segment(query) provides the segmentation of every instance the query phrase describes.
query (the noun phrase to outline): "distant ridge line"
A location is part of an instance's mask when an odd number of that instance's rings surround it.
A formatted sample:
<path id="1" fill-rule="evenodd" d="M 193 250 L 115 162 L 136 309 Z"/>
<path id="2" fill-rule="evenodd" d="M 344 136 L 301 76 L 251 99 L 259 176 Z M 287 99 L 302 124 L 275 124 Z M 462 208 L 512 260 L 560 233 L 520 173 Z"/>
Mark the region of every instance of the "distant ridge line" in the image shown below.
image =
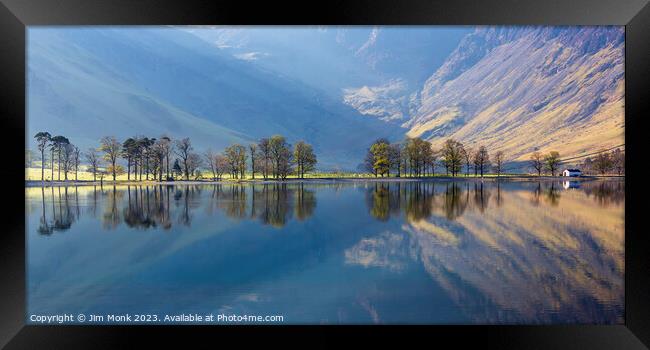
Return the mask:
<path id="1" fill-rule="evenodd" d="M 624 142 L 623 144 L 615 146 L 612 147 L 607 149 L 583 155 L 577 156 L 572 157 L 560 160 L 560 163 L 564 163 L 568 161 L 578 159 L 595 155 L 602 153 L 608 152 L 617 148 L 626 146 Z"/>
<path id="2" fill-rule="evenodd" d="M 624 147 L 625 143 L 603 150 L 598 151 L 583 155 L 566 158 L 559 161 L 559 164 L 563 164 L 569 161 L 583 158 L 602 153 L 608 152 L 620 147 Z M 505 168 L 502 172 L 505 172 L 524 169 L 528 167 L 525 161 Z"/>

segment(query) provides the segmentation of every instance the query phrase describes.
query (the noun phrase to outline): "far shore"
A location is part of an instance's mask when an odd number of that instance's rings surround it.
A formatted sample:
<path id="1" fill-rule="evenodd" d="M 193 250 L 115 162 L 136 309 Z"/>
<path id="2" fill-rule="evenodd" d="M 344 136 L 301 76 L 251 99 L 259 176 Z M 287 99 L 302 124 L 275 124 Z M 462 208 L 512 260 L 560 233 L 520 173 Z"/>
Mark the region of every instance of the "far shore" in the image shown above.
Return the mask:
<path id="1" fill-rule="evenodd" d="M 146 185 L 199 185 L 222 184 L 262 184 L 285 183 L 312 183 L 335 182 L 407 182 L 430 181 L 552 181 L 582 181 L 598 179 L 624 179 L 624 176 L 611 175 L 603 176 L 585 176 L 575 177 L 553 176 L 517 175 L 509 175 L 499 176 L 491 175 L 483 177 L 465 176 L 455 176 L 457 177 L 445 176 L 421 177 L 337 177 L 312 177 L 303 179 L 295 178 L 291 178 L 283 180 L 267 179 L 246 179 L 242 180 L 230 179 L 224 179 L 215 181 L 210 179 L 200 180 L 185 180 L 167 181 L 147 180 L 139 181 L 127 180 L 105 181 L 79 180 L 57 181 L 25 180 L 25 187 L 31 187 L 72 186 L 102 186 L 125 185 L 141 186 Z"/>

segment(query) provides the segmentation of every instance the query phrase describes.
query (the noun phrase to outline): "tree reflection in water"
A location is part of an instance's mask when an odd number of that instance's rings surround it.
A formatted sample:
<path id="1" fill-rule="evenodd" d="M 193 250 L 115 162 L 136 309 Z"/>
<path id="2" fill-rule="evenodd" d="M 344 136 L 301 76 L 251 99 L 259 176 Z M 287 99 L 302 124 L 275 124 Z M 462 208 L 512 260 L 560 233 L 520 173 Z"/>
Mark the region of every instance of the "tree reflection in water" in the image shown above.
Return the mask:
<path id="1" fill-rule="evenodd" d="M 296 204 L 294 210 L 295 216 L 297 220 L 302 221 L 306 220 L 312 216 L 316 207 L 316 196 L 314 191 L 308 190 L 304 188 L 304 183 L 300 183 L 297 188 L 294 195 L 296 199 L 295 202 Z"/>
<path id="2" fill-rule="evenodd" d="M 366 197 L 367 204 L 370 209 L 370 214 L 375 218 L 381 221 L 387 221 L 390 217 L 391 210 L 390 209 L 390 199 L 391 195 L 390 190 L 390 184 L 386 183 L 374 183 L 372 188 L 368 190 Z M 399 192 L 392 195 L 396 197 L 399 196 Z"/>
<path id="3" fill-rule="evenodd" d="M 397 218 L 403 212 L 408 221 L 418 221 L 429 218 L 436 210 L 441 210 L 450 221 L 462 215 L 468 205 L 470 198 L 469 183 L 460 184 L 455 182 L 437 183 L 433 182 L 406 182 L 402 183 L 376 182 L 366 192 L 366 202 L 369 208 L 370 215 L 380 221 L 387 221 L 392 217 Z M 479 200 L 483 207 L 487 205 L 481 183 L 480 192 L 476 192 Z"/>
<path id="4" fill-rule="evenodd" d="M 39 226 L 36 231 L 40 234 L 44 235 L 48 235 L 53 233 L 53 224 L 51 224 L 48 220 L 46 215 L 45 200 L 45 187 L 41 187 L 42 208 L 41 213 L 42 211 L 42 214 L 39 221 Z"/>
<path id="5" fill-rule="evenodd" d="M 127 186 L 127 204 L 123 211 L 124 223 L 131 228 L 146 229 L 159 226 L 166 230 L 170 229 L 172 225 L 170 217 L 169 208 L 171 190 L 171 186 L 158 185 L 144 188 L 140 186 Z M 187 216 L 189 213 L 183 213 Z M 180 220 L 187 222 L 187 220 Z"/>
<path id="6" fill-rule="evenodd" d="M 449 220 L 455 220 L 463 215 L 467 209 L 476 210 L 482 213 L 486 212 L 491 204 L 498 207 L 504 204 L 507 196 L 503 194 L 503 187 L 508 185 L 500 181 L 489 182 L 477 181 L 453 182 L 375 182 L 370 185 L 365 196 L 370 215 L 380 221 L 387 221 L 392 217 L 396 218 L 403 213 L 409 221 L 417 221 L 428 218 L 435 213 L 441 213 Z M 603 206 L 623 203 L 625 198 L 625 188 L 624 181 L 586 181 L 579 186 L 570 189 L 581 191 Z M 557 207 L 560 203 L 564 189 L 561 183 L 553 181 L 540 181 L 526 187 L 530 194 L 530 203 L 538 207 L 543 199 L 545 204 Z"/>
<path id="7" fill-rule="evenodd" d="M 65 231 L 71 228 L 72 224 L 79 219 L 80 215 L 78 191 L 78 187 L 50 187 L 50 197 L 51 207 L 50 220 L 48 217 L 46 206 L 45 187 L 40 188 L 41 198 L 41 216 L 37 230 L 38 234 L 49 235 L 57 231 Z"/>
<path id="8" fill-rule="evenodd" d="M 540 200 L 542 192 L 542 187 L 541 182 L 537 182 L 535 186 L 532 191 L 532 195 L 530 199 L 531 204 L 535 206 L 539 206 L 540 204 Z"/>
<path id="9" fill-rule="evenodd" d="M 625 197 L 625 181 L 613 181 L 611 182 L 588 182 L 582 185 L 581 189 L 589 196 L 592 196 L 596 202 L 602 206 L 607 206 L 611 204 L 619 204 L 624 203 Z"/>
<path id="10" fill-rule="evenodd" d="M 474 203 L 475 207 L 482 213 L 486 210 L 490 199 L 491 193 L 488 189 L 484 188 L 483 182 L 478 183 L 474 182 L 474 191 L 473 195 Z"/>
<path id="11" fill-rule="evenodd" d="M 103 230 L 113 230 L 123 223 L 130 228 L 146 230 L 152 228 L 171 229 L 174 223 L 190 227 L 195 209 L 204 207 L 206 215 L 214 215 L 218 211 L 235 220 L 256 220 L 264 224 L 279 228 L 284 226 L 293 218 L 299 221 L 307 220 L 313 215 L 317 200 L 315 192 L 300 184 L 273 183 L 252 185 L 236 184 L 194 185 L 112 186 L 103 187 L 99 189 L 95 186 L 83 188 L 82 196 L 85 195 L 89 215 L 96 217 L 98 208 L 102 210 L 101 220 Z M 36 232 L 43 235 L 49 235 L 56 231 L 66 231 L 82 215 L 78 187 L 41 187 L 37 189 L 41 214 Z"/>
<path id="12" fill-rule="evenodd" d="M 119 208 L 119 204 L 123 196 L 123 191 L 118 191 L 115 185 L 105 193 L 103 193 L 106 197 L 103 216 L 102 220 L 102 224 L 103 228 L 108 230 L 115 229 L 121 222 L 121 218 Z"/>
<path id="13" fill-rule="evenodd" d="M 42 187 L 32 189 L 38 191 L 41 215 L 37 232 L 43 235 L 49 235 L 57 231 L 66 231 L 81 215 L 79 201 L 80 194 L 87 197 L 90 215 L 96 217 L 99 208 L 101 213 L 102 228 L 110 230 L 123 223 L 132 228 L 143 229 L 160 227 L 168 231 L 175 223 L 190 227 L 194 210 L 203 206 L 206 213 L 212 216 L 217 210 L 234 220 L 257 220 L 263 224 L 281 228 L 293 219 L 300 221 L 307 220 L 313 215 L 317 201 L 315 186 L 302 183 L 268 183 L 262 184 L 160 185 L 147 186 L 65 187 Z M 365 198 L 370 215 L 381 222 L 404 215 L 407 220 L 412 222 L 424 220 L 435 214 L 440 214 L 450 221 L 458 220 L 467 210 L 486 212 L 490 205 L 501 206 L 506 199 L 502 187 L 508 185 L 500 182 L 467 181 L 461 182 L 408 181 L 404 182 L 373 182 L 368 185 Z M 583 192 L 602 206 L 624 203 L 625 195 L 625 181 L 587 181 L 572 190 Z M 543 204 L 558 206 L 562 197 L 562 191 L 566 191 L 561 183 L 540 181 L 528 184 L 529 202 L 536 206 Z M 326 186 L 340 192 L 348 184 L 337 183 Z"/>
<path id="14" fill-rule="evenodd" d="M 443 210 L 448 220 L 454 220 L 459 217 L 462 216 L 466 209 L 468 204 L 468 197 L 462 193 L 463 191 L 457 183 L 447 183 L 445 187 L 443 206 Z M 470 191 L 465 190 L 466 194 L 468 195 Z"/>
<path id="15" fill-rule="evenodd" d="M 363 281 L 365 277 L 379 285 L 387 278 L 401 284 L 370 292 L 362 287 L 350 291 L 380 319 L 391 312 L 388 307 L 383 309 L 377 295 L 403 297 L 405 281 L 440 288 L 455 307 L 454 312 L 464 314 L 475 323 L 550 323 L 555 322 L 616 323 L 622 320 L 624 287 L 624 181 L 581 181 L 580 186 L 563 187 L 562 183 L 549 181 L 486 181 L 441 181 L 297 183 L 179 185 L 27 188 L 26 192 L 30 225 L 34 225 L 30 237 L 47 246 L 52 240 L 43 236 L 65 231 L 82 221 L 84 226 L 70 233 L 86 233 L 93 223 L 117 234 L 65 243 L 90 245 L 113 241 L 119 247 L 156 242 L 163 248 L 192 249 L 201 238 L 225 250 L 219 253 L 227 256 L 241 233 L 251 232 L 251 227 L 262 225 L 278 228 L 290 226 L 286 235 L 248 235 L 256 260 L 233 253 L 234 259 L 250 260 L 252 269 L 274 248 L 294 245 L 286 263 L 273 267 L 278 273 L 294 268 L 294 261 L 300 261 L 300 269 L 308 265 L 336 275 L 343 269 Z M 184 232 L 189 234 L 162 236 L 138 235 L 137 239 L 119 233 L 138 230 Z M 232 234 L 222 241 L 207 229 L 222 224 L 223 220 L 231 221 Z M 311 235 L 295 235 L 295 224 L 319 217 L 310 228 Z M 155 258 L 155 250 L 149 258 L 138 249 L 132 259 Z M 203 274 L 202 265 L 198 268 L 200 278 L 212 278 Z M 383 269 L 378 275 L 365 269 Z M 173 230 L 192 225 L 192 230 Z M 217 267 L 221 262 L 206 259 Z M 43 266 L 48 266 L 47 257 L 43 256 Z M 97 220 L 82 220 L 84 215 Z M 350 190 L 362 186 L 362 191 Z"/>
<path id="16" fill-rule="evenodd" d="M 254 186 L 251 191 L 253 196 L 251 210 L 251 218 L 256 218 L 265 225 L 270 225 L 274 227 L 283 227 L 294 215 L 297 220 L 302 221 L 311 217 L 316 206 L 316 197 L 314 191 L 305 189 L 304 184 L 290 185 L 284 183 L 280 184 L 275 183 Z"/>
<path id="17" fill-rule="evenodd" d="M 623 217 L 624 181 L 582 181 L 579 187 L 564 188 L 561 183 L 548 181 L 511 183 L 505 182 L 475 182 L 437 183 L 429 198 L 422 194 L 422 187 L 401 185 L 413 193 L 399 195 L 405 223 L 400 230 L 379 231 L 364 237 L 344 251 L 346 264 L 400 271 L 409 259 L 421 265 L 431 277 L 468 316 L 476 323 L 621 323 L 624 310 L 624 221 Z M 389 197 L 396 192 L 394 183 L 375 184 L 366 196 L 371 216 L 380 221 L 387 221 Z M 430 210 L 412 214 L 413 206 L 406 205 L 409 197 L 426 198 Z"/>
<path id="18" fill-rule="evenodd" d="M 572 187 L 566 186 L 560 183 L 552 182 L 536 182 L 533 188 L 530 202 L 534 205 L 539 206 L 542 202 L 550 205 L 556 207 L 559 205 L 562 195 L 562 191 L 572 189 L 580 189 L 581 187 L 577 185 Z"/>
<path id="19" fill-rule="evenodd" d="M 560 198 L 561 198 L 559 186 L 554 182 L 550 182 L 550 186 L 547 186 L 546 191 L 546 198 L 548 203 L 553 206 L 558 206 Z"/>

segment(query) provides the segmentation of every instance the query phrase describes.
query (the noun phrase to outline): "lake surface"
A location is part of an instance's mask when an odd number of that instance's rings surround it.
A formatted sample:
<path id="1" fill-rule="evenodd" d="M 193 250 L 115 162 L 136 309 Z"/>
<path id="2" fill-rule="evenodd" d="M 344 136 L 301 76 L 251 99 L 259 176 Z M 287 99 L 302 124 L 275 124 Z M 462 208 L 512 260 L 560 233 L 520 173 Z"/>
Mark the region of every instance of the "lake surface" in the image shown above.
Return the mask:
<path id="1" fill-rule="evenodd" d="M 177 314 L 282 315 L 284 324 L 546 324 L 551 323 L 622 324 L 624 319 L 624 180 L 591 180 L 578 182 L 534 181 L 433 181 L 407 182 L 342 181 L 318 183 L 128 186 L 26 187 L 27 239 L 27 323 L 31 315 L 78 314 L 153 314 L 160 318 Z"/>

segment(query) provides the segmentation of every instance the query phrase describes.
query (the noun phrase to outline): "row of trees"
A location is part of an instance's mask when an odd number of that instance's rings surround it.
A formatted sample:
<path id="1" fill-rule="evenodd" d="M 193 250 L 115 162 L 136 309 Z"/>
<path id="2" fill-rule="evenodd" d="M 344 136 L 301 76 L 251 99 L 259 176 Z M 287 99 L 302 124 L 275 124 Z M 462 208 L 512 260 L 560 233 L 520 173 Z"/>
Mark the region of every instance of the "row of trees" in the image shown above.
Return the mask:
<path id="1" fill-rule="evenodd" d="M 588 157 L 578 166 L 583 174 L 597 174 L 604 175 L 610 173 L 615 172 L 619 175 L 623 175 L 625 168 L 625 152 L 617 148 L 612 152 L 601 151 L 594 158 Z M 539 177 L 544 173 L 549 173 L 554 177 L 559 170 L 561 164 L 565 163 L 560 158 L 560 154 L 554 150 L 544 155 L 538 152 L 534 152 L 530 157 L 531 166 Z"/>
<path id="2" fill-rule="evenodd" d="M 164 135 L 158 139 L 141 136 L 129 137 L 123 143 L 110 136 L 101 138 L 99 148 L 91 148 L 83 153 L 65 137 L 60 135 L 54 136 L 47 132 L 39 132 L 34 136 L 41 158 L 41 179 L 45 180 L 46 152 L 50 153 L 52 179 L 57 165 L 58 181 L 63 171 L 64 180 L 68 180 L 68 173 L 74 172 L 76 181 L 82 155 L 86 161 L 88 171 L 93 174 L 93 180 L 111 174 L 114 181 L 118 175 L 126 173 L 128 180 L 157 179 L 200 178 L 202 169 L 211 172 L 213 180 L 220 180 L 225 173 L 236 179 L 244 179 L 248 168 L 253 178 L 259 173 L 265 179 L 286 179 L 291 173 L 303 178 L 306 173 L 314 170 L 317 160 L 312 146 L 301 140 L 292 147 L 282 135 L 275 135 L 246 146 L 234 143 L 219 154 L 210 149 L 201 155 L 196 153 L 189 138 L 174 140 Z M 383 138 L 376 140 L 368 149 L 362 168 L 378 177 L 390 176 L 392 172 L 396 177 L 405 176 L 418 177 L 435 175 L 436 166 L 443 166 L 447 175 L 456 176 L 464 171 L 466 176 L 472 174 L 482 177 L 492 169 L 499 177 L 504 171 L 505 157 L 503 152 L 499 151 L 490 156 L 486 147 L 481 146 L 474 150 L 453 139 L 448 139 L 439 150 L 434 150 L 430 142 L 417 137 L 407 139 L 400 143 L 392 143 Z M 617 149 L 611 153 L 601 152 L 593 158 L 586 158 L 581 165 L 583 172 L 604 174 L 615 171 L 620 175 L 625 171 L 625 152 Z M 530 164 L 538 176 L 548 172 L 555 177 L 562 163 L 559 152 L 552 151 L 546 154 L 535 152 L 531 155 Z M 126 169 L 119 163 L 121 158 L 126 162 Z"/>
<path id="3" fill-rule="evenodd" d="M 51 176 L 54 180 L 54 171 L 55 159 L 57 166 L 57 177 L 59 181 L 61 178 L 61 170 L 63 170 L 64 176 L 64 180 L 68 180 L 68 173 L 74 171 L 76 181 L 80 162 L 81 153 L 78 147 L 72 144 L 66 137 L 58 135 L 54 136 L 47 132 L 40 132 L 35 135 L 37 146 L 41 156 L 41 178 L 44 179 L 45 167 L 45 153 L 49 150 L 51 153 Z"/>
<path id="4" fill-rule="evenodd" d="M 552 176 L 555 176 L 559 168 L 561 161 L 559 152 L 555 151 L 552 151 L 544 155 L 538 152 L 534 152 L 531 156 L 531 165 L 533 169 L 534 169 L 538 176 L 541 176 L 544 171 L 550 172 Z"/>
<path id="5" fill-rule="evenodd" d="M 466 177 L 473 171 L 475 176 L 484 176 L 493 164 L 494 171 L 499 175 L 504 171 L 505 155 L 500 151 L 494 154 L 494 164 L 491 163 L 489 154 L 485 146 L 481 146 L 476 150 L 466 147 L 460 142 L 453 139 L 448 139 L 440 150 L 434 150 L 430 142 L 417 137 L 407 139 L 400 143 L 391 143 L 386 139 L 382 138 L 375 141 L 368 149 L 362 168 L 378 177 L 390 176 L 391 170 L 397 178 L 403 175 L 414 177 L 435 175 L 436 165 L 443 166 L 447 175 L 456 176 L 464 169 Z"/>
<path id="6" fill-rule="evenodd" d="M 229 146 L 221 153 L 215 154 L 212 150 L 208 150 L 204 155 L 208 168 L 212 173 L 214 179 L 220 179 L 224 173 L 229 173 L 232 178 L 244 178 L 248 164 L 250 164 L 250 172 L 254 180 L 256 174 L 260 174 L 265 180 L 270 178 L 279 179 L 285 179 L 293 172 L 301 178 L 307 173 L 314 170 L 317 162 L 317 158 L 311 145 L 301 140 L 292 147 L 282 135 L 275 135 L 269 138 L 263 138 L 257 143 L 251 144 L 247 147 L 237 144 Z"/>
<path id="7" fill-rule="evenodd" d="M 84 154 L 88 171 L 93 174 L 93 180 L 111 174 L 114 181 L 117 176 L 127 173 L 127 180 L 148 180 L 148 178 L 173 180 L 174 176 L 188 180 L 192 178 L 200 178 L 202 169 L 212 172 L 212 179 L 218 180 L 227 173 L 233 178 L 240 179 L 244 178 L 249 164 L 252 177 L 260 173 L 263 178 L 286 179 L 288 175 L 295 173 L 302 179 L 306 173 L 314 170 L 318 160 L 311 145 L 301 140 L 293 148 L 282 135 L 275 135 L 269 138 L 263 138 L 257 143 L 251 144 L 247 147 L 237 144 L 229 146 L 221 153 L 216 153 L 210 149 L 201 155 L 195 152 L 190 139 L 186 138 L 174 140 L 164 135 L 158 139 L 141 136 L 130 137 L 121 143 L 113 136 L 102 137 L 99 148 L 90 148 Z M 45 161 L 45 151 L 51 151 L 52 180 L 54 177 L 55 158 L 58 162 L 59 179 L 63 168 L 65 181 L 69 171 L 74 170 L 76 181 L 81 154 L 80 150 L 71 144 L 68 139 L 62 136 L 52 136 L 47 132 L 39 132 L 34 136 L 41 155 L 41 180 L 44 180 Z M 126 169 L 119 163 L 121 158 L 126 162 Z"/>
<path id="8" fill-rule="evenodd" d="M 482 176 L 491 170 L 499 176 L 505 171 L 504 164 L 506 163 L 505 154 L 501 151 L 495 152 L 491 158 L 486 146 L 481 146 L 474 150 L 453 139 L 447 139 L 440 150 L 435 150 L 429 142 L 417 137 L 407 139 L 399 143 L 391 143 L 385 138 L 378 139 L 368 148 L 365 159 L 361 166 L 362 170 L 370 173 L 377 177 L 391 176 L 391 171 L 396 177 L 405 176 L 417 177 L 435 175 L 436 166 L 442 166 L 447 175 L 457 176 L 464 171 L 466 176 L 472 173 L 476 176 Z M 613 172 L 622 175 L 625 169 L 625 152 L 617 149 L 612 152 L 601 152 L 592 158 L 588 157 L 580 166 L 583 173 L 606 174 Z M 561 160 L 559 152 L 551 151 L 545 154 L 534 152 L 530 158 L 530 166 L 538 176 L 549 174 L 553 176 L 559 175 L 560 168 L 566 161 Z"/>
<path id="9" fill-rule="evenodd" d="M 204 215 L 213 216 L 217 210 L 231 218 L 253 220 L 279 228 L 284 226 L 292 219 L 303 221 L 312 216 L 317 205 L 315 192 L 303 184 L 265 183 L 247 187 L 241 184 L 215 184 L 210 186 L 194 185 L 181 186 L 165 185 L 128 185 L 118 190 L 114 184 L 109 188 L 102 186 L 93 186 L 91 194 L 86 197 L 89 210 L 80 210 L 80 199 L 85 192 L 77 187 L 63 186 L 46 188 L 41 186 L 41 215 L 37 232 L 42 235 L 47 235 L 68 230 L 83 217 L 90 217 L 100 220 L 105 230 L 112 230 L 122 223 L 129 227 L 146 230 L 152 228 L 168 230 L 177 224 L 190 226 L 193 216 L 192 212 L 202 207 Z M 46 207 L 46 203 L 51 203 L 51 207 Z"/>
<path id="10" fill-rule="evenodd" d="M 602 152 L 598 154 L 593 158 L 589 157 L 586 158 L 581 165 L 583 172 L 604 175 L 610 173 L 615 173 L 619 176 L 625 174 L 625 152 L 618 148 L 611 152 Z"/>

